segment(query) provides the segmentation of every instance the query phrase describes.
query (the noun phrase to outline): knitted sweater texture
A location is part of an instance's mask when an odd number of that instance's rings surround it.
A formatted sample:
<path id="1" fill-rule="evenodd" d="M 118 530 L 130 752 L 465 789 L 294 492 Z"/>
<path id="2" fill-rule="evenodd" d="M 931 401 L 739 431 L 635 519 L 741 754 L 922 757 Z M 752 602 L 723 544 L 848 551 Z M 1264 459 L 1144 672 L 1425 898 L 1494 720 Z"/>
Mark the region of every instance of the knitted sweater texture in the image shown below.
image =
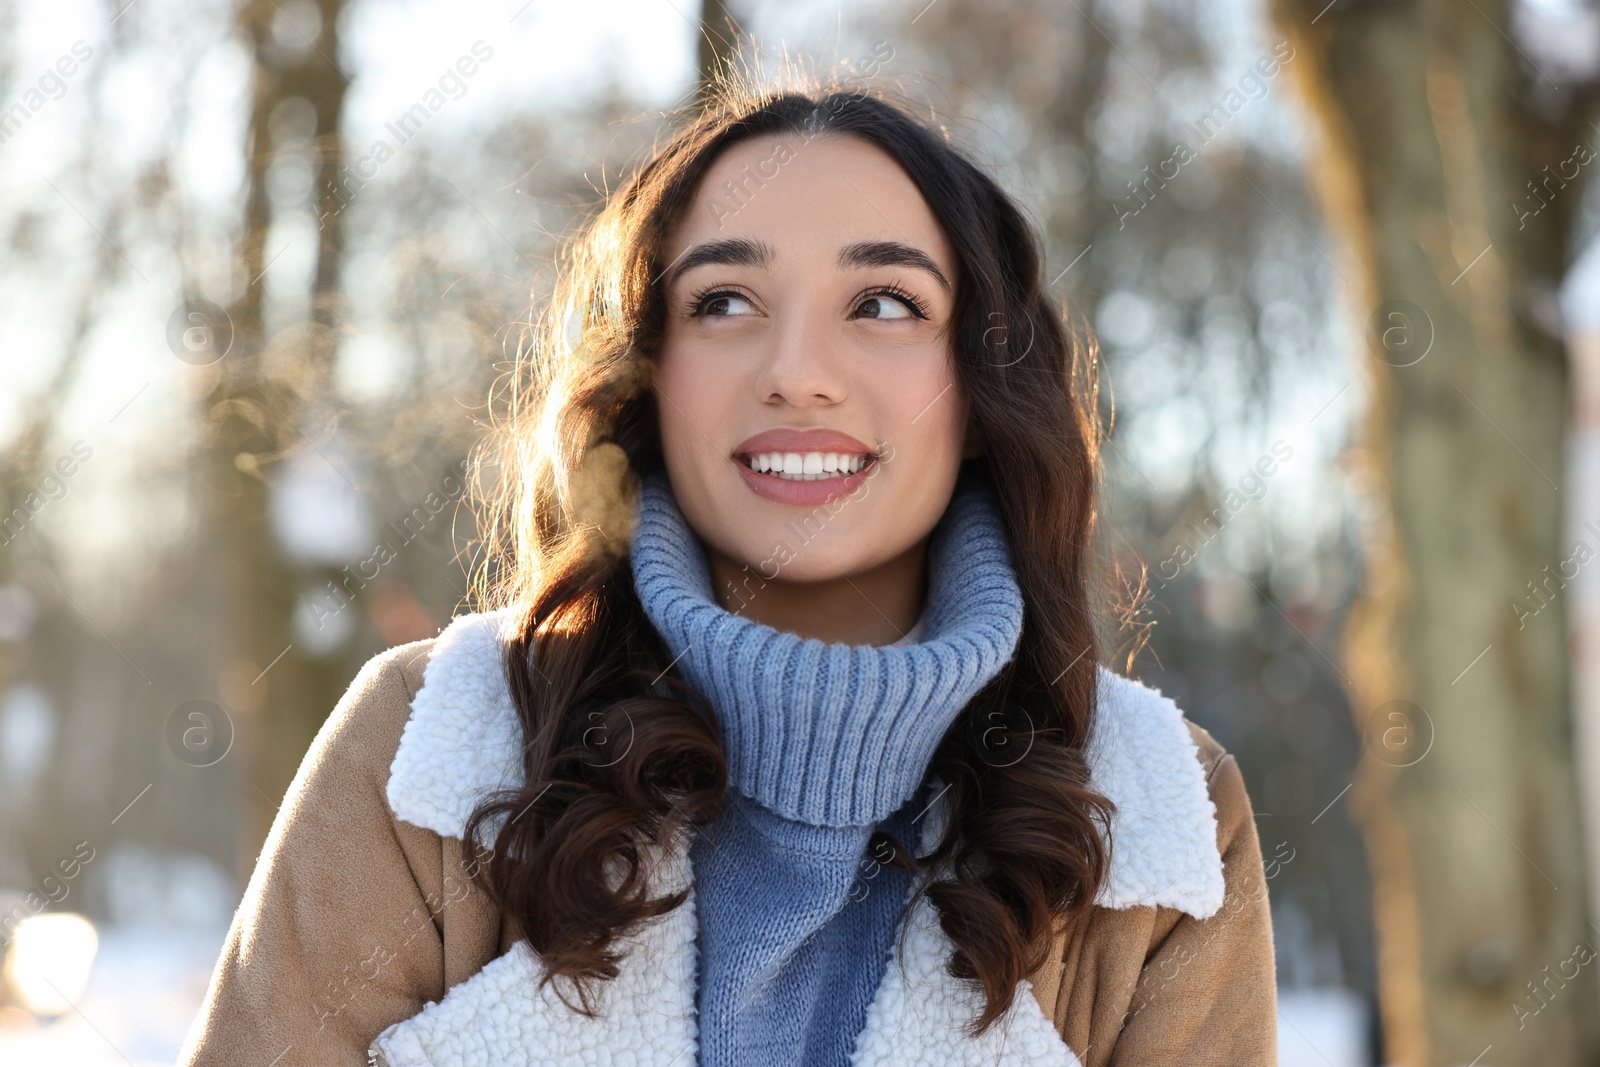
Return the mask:
<path id="1" fill-rule="evenodd" d="M 675 657 L 675 668 L 711 702 L 722 728 L 731 786 L 723 817 L 697 835 L 690 848 L 697 904 L 697 1013 L 701 1067 L 847 1064 L 891 955 L 910 876 L 886 865 L 889 853 L 867 847 L 875 828 L 914 848 L 919 820 L 941 784 L 927 773 L 934 751 L 962 709 L 1013 657 L 1023 624 L 1023 606 L 1002 521 L 991 491 L 980 483 L 961 483 L 930 538 L 926 608 L 916 627 L 893 646 L 849 645 L 800 637 L 723 609 L 713 592 L 705 551 L 680 511 L 664 474 L 646 478 L 631 546 L 631 569 L 641 605 Z"/>

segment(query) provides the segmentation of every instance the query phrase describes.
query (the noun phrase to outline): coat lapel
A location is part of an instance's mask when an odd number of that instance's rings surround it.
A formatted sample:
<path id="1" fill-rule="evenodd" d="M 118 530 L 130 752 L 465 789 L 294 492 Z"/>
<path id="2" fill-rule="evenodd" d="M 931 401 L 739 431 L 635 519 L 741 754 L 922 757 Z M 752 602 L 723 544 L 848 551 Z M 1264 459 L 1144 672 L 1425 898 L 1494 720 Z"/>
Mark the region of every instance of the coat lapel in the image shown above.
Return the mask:
<path id="1" fill-rule="evenodd" d="M 543 966 L 523 941 L 415 1015 L 389 1027 L 373 1041 L 373 1051 L 392 1067 L 493 1064 L 573 1067 L 627 1063 L 647 1067 L 693 1067 L 695 1060 L 696 911 L 687 846 L 656 854 L 658 885 L 690 890 L 685 903 L 629 938 L 618 978 L 596 985 L 599 998 L 594 1019 L 574 1013 L 560 998 L 553 983 L 536 988 Z M 1139 684 L 1103 670 L 1098 728 L 1087 754 L 1093 783 L 1115 802 L 1111 875 L 1096 902 L 1114 908 L 1164 904 L 1205 919 L 1223 903 L 1222 862 L 1215 845 L 1216 815 L 1189 730 L 1173 702 Z M 501 674 L 498 634 L 508 615 L 499 612 L 459 617 L 438 638 L 393 763 L 386 793 L 397 818 L 457 838 L 484 791 L 520 785 L 520 728 Z M 976 1040 L 962 1031 L 981 1000 L 968 985 L 944 972 L 951 945 L 931 904 L 921 900 L 907 916 L 904 968 L 892 960 L 873 998 L 851 1067 L 912 1064 L 1079 1067 L 1080 1060 L 1062 1039 L 1025 978 L 1007 1014 Z M 929 849 L 943 831 L 944 807 L 936 802 L 922 828 L 922 848 Z"/>
<path id="2" fill-rule="evenodd" d="M 391 1067 L 442 1067 L 446 1065 L 599 1067 L 625 1063 L 645 1067 L 694 1067 L 696 1043 L 694 1008 L 695 954 L 695 903 L 691 898 L 620 945 L 627 954 L 616 979 L 597 984 L 598 1001 L 593 1019 L 572 1011 L 559 998 L 554 983 L 534 988 L 544 970 L 525 940 L 520 942 L 411 1018 L 386 1028 L 372 1043 Z M 660 873 L 664 885 L 680 886 L 687 873 L 687 854 L 680 850 Z"/>
<path id="3" fill-rule="evenodd" d="M 657 875 L 663 887 L 689 886 L 687 901 L 627 941 L 626 957 L 616 980 L 600 984 L 596 1018 L 579 1016 L 562 1003 L 551 984 L 534 989 L 544 970 L 524 940 L 411 1018 L 388 1027 L 372 1044 L 390 1067 L 442 1067 L 447 1064 L 582 1067 L 627 1063 L 639 1067 L 692 1067 L 697 1061 L 695 903 L 685 848 L 668 855 Z M 908 1064 L 1080 1067 L 1080 1061 L 1055 1030 L 1025 981 L 1008 1014 L 976 1040 L 959 1029 L 979 1008 L 976 994 L 944 971 L 943 962 L 950 946 L 930 905 L 921 901 L 908 916 L 904 970 L 892 962 L 875 995 L 851 1062 L 852 1067 L 890 1067 Z"/>

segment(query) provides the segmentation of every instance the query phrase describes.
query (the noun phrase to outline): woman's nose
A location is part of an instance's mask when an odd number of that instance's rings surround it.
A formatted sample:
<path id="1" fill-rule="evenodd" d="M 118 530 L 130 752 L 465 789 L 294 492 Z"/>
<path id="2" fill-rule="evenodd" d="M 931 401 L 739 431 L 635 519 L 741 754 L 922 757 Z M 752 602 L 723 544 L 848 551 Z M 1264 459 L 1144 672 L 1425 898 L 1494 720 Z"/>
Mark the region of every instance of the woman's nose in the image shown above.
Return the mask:
<path id="1" fill-rule="evenodd" d="M 805 309 L 796 309 L 780 318 L 768 338 L 768 348 L 758 376 L 757 389 L 764 402 L 786 401 L 795 406 L 838 403 L 847 395 L 849 370 L 840 354 L 840 339 L 825 315 Z"/>

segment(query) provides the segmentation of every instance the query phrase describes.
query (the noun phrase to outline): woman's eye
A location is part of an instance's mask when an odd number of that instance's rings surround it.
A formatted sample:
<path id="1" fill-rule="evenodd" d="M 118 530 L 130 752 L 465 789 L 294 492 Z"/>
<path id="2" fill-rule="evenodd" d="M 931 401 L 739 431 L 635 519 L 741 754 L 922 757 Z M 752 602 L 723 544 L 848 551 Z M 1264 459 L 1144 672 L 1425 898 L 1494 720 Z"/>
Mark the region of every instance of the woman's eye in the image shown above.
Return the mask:
<path id="1" fill-rule="evenodd" d="M 737 310 L 741 304 L 748 308 L 754 307 L 748 299 L 742 295 L 731 290 L 707 294 L 697 299 L 691 309 L 690 316 L 735 317 L 750 312 Z"/>
<path id="2" fill-rule="evenodd" d="M 921 317 L 906 301 L 890 294 L 873 294 L 864 298 L 857 304 L 858 318 L 898 319 L 917 318 Z"/>

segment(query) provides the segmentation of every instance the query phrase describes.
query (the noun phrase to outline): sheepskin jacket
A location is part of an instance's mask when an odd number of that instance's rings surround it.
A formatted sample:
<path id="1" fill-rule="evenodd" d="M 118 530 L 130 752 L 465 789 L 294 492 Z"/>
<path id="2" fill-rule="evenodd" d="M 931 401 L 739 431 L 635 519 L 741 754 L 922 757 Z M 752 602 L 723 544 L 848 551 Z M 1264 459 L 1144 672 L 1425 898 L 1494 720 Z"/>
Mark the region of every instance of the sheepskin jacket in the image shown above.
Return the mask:
<path id="1" fill-rule="evenodd" d="M 521 784 L 520 729 L 500 668 L 499 613 L 459 617 L 436 638 L 391 649 L 367 663 L 318 733 L 276 815 L 178 1062 L 193 1067 L 424 1067 L 692 1065 L 696 1060 L 694 895 L 686 845 L 654 855 L 651 876 L 664 889 L 689 888 L 688 901 L 627 939 L 618 977 L 603 984 L 596 1017 L 572 1013 L 551 984 L 536 989 L 540 959 L 474 883 L 461 833 L 483 793 Z M 1150 1067 L 1276 1065 L 1275 971 L 1267 883 L 1251 808 L 1236 761 L 1160 693 L 1102 668 L 1098 725 L 1087 755 L 1094 787 L 1115 802 L 1110 873 L 1087 920 L 1056 932 L 1043 966 L 1020 982 L 1008 1013 L 976 1039 L 962 1031 L 982 1003 L 978 993 L 944 969 L 952 944 L 925 900 L 907 914 L 905 956 L 890 960 L 851 1058 L 852 1067 L 959 1064 Z M 937 842 L 945 817 L 937 804 L 924 820 L 922 849 Z"/>

